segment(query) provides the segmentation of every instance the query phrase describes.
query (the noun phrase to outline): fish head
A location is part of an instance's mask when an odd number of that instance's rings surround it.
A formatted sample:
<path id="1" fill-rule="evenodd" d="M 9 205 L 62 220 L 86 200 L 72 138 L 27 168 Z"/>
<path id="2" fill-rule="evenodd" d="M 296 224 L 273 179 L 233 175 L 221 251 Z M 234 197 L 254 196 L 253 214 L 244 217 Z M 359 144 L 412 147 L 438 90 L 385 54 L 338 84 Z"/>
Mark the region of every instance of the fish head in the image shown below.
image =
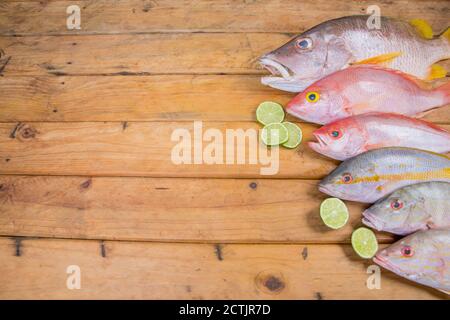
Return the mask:
<path id="1" fill-rule="evenodd" d="M 319 83 L 314 83 L 296 96 L 286 105 L 286 112 L 296 117 L 306 121 L 321 124 L 325 124 L 343 117 L 339 115 L 341 110 L 341 100 L 339 96 L 334 94 L 333 90 L 328 90 Z"/>
<path id="2" fill-rule="evenodd" d="M 425 207 L 425 198 L 414 196 L 410 193 L 408 188 L 403 188 L 394 192 L 390 195 L 381 199 L 363 212 L 363 223 L 370 227 L 379 231 L 384 231 L 396 234 L 403 235 L 409 234 L 418 230 L 427 229 L 427 225 L 429 216 Z"/>
<path id="3" fill-rule="evenodd" d="M 426 269 L 431 267 L 432 259 L 431 259 L 434 255 L 432 246 L 426 244 L 423 237 L 417 233 L 410 236 L 408 236 L 386 248 L 379 251 L 373 259 L 375 263 L 393 272 L 415 281 L 425 273 Z"/>
<path id="4" fill-rule="evenodd" d="M 280 47 L 260 57 L 259 60 L 260 64 L 270 72 L 272 76 L 266 76 L 261 79 L 262 83 L 277 89 L 293 92 L 298 92 L 302 91 L 309 85 L 327 75 L 346 66 L 350 58 L 350 51 L 345 47 L 341 38 L 336 35 L 333 29 L 319 25 L 299 35 Z"/>
<path id="5" fill-rule="evenodd" d="M 355 156 L 365 151 L 365 142 L 366 130 L 353 118 L 344 118 L 346 119 L 339 120 L 326 125 L 314 131 L 313 136 L 316 141 L 308 142 L 308 145 L 317 152 L 338 160 L 345 160 Z"/>
<path id="6" fill-rule="evenodd" d="M 384 182 L 376 173 L 376 164 L 372 162 L 357 156 L 341 163 L 341 164 L 319 183 L 319 190 L 324 193 L 342 199 L 352 201 L 357 201 L 367 203 L 371 203 L 380 198 L 379 193 Z"/>

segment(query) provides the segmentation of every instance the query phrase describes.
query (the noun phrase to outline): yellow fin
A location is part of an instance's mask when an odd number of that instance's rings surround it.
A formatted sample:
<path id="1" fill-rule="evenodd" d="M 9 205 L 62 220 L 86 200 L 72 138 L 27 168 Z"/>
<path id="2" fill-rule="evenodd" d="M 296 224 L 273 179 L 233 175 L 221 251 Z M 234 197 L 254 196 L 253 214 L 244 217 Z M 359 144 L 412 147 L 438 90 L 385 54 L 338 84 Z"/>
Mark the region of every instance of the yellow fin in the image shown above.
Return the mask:
<path id="1" fill-rule="evenodd" d="M 414 19 L 409 22 L 412 26 L 414 26 L 417 31 L 423 38 L 428 39 L 432 39 L 433 37 L 433 31 L 431 27 L 428 23 L 428 22 L 422 19 Z"/>
<path id="2" fill-rule="evenodd" d="M 393 53 L 389 53 L 376 56 L 366 59 L 357 62 L 351 63 L 356 65 L 361 64 L 379 64 L 392 61 L 394 59 L 401 55 L 401 52 L 391 52 Z"/>
<path id="3" fill-rule="evenodd" d="M 427 77 L 427 80 L 432 80 L 446 77 L 447 73 L 446 69 L 443 67 L 437 64 L 432 64 L 434 65 L 431 65 L 429 73 Z"/>
<path id="4" fill-rule="evenodd" d="M 447 30 L 443 32 L 440 36 L 440 37 L 444 37 L 446 40 L 450 42 L 450 27 L 446 29 Z"/>

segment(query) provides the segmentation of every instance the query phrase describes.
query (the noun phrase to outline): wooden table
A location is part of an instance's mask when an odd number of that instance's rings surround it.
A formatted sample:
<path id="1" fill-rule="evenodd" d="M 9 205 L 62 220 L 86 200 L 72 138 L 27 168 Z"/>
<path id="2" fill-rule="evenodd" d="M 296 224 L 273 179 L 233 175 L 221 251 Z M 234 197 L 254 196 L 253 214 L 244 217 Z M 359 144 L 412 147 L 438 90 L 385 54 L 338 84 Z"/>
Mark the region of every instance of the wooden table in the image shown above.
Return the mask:
<path id="1" fill-rule="evenodd" d="M 357 258 L 349 244 L 351 230 L 360 225 L 362 205 L 349 202 L 351 220 L 341 231 L 331 231 L 323 226 L 318 215 L 319 204 L 326 196 L 317 191 L 316 182 L 336 166 L 335 162 L 315 154 L 303 144 L 296 150 L 280 150 L 280 172 L 274 176 L 260 176 L 260 165 L 176 165 L 171 160 L 171 133 L 178 128 L 192 129 L 194 120 L 202 120 L 204 129 L 257 128 L 254 112 L 260 101 L 273 100 L 285 104 L 293 95 L 262 86 L 258 78 L 266 72 L 257 67 L 256 57 L 283 43 L 294 34 L 325 20 L 346 15 L 363 13 L 373 1 L 276 0 L 268 1 L 177 1 L 173 0 L 61 1 L 23 1 L 5 0 L 0 5 L 0 260 L 0 298 L 42 298 L 257 299 L 422 299 L 445 298 L 442 293 L 413 284 L 382 269 L 381 289 L 368 290 L 366 284 L 370 262 Z M 447 26 L 450 8 L 449 1 L 378 1 L 383 14 L 405 19 L 426 18 L 437 32 Z M 66 8 L 74 3 L 81 8 L 81 30 L 68 30 Z M 67 267 L 77 265 L 81 272 L 81 289 L 67 289 Z M 450 108 L 445 106 L 426 117 L 450 129 Z M 315 126 L 301 122 L 306 142 Z M 393 241 L 393 236 L 379 233 L 378 238 L 383 246 Z"/>

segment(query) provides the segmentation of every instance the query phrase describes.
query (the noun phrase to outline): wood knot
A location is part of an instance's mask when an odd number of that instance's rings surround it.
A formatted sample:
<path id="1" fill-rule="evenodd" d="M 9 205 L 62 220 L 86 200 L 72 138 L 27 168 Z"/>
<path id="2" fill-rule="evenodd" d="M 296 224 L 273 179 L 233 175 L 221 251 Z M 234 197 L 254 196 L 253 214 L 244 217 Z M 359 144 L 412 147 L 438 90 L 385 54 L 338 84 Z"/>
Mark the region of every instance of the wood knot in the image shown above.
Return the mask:
<path id="1" fill-rule="evenodd" d="M 38 132 L 33 126 L 26 124 L 22 123 L 18 123 L 11 131 L 10 136 L 11 139 L 17 138 L 20 140 L 26 140 L 30 139 L 35 138 L 38 133 Z"/>
<path id="2" fill-rule="evenodd" d="M 26 126 L 26 127 L 22 129 L 20 135 L 21 133 L 22 138 L 27 139 L 35 138 L 36 134 L 37 134 L 37 130 L 36 129 L 32 127 Z"/>
<path id="3" fill-rule="evenodd" d="M 286 287 L 285 282 L 281 273 L 276 271 L 265 270 L 261 272 L 257 275 L 255 280 L 257 288 L 262 291 L 266 293 L 273 294 L 278 294 Z"/>
<path id="4" fill-rule="evenodd" d="M 257 183 L 255 182 L 251 182 L 249 185 L 250 188 L 254 190 L 257 189 Z"/>
<path id="5" fill-rule="evenodd" d="M 92 184 L 92 180 L 91 178 L 87 180 L 80 184 L 80 188 L 84 190 L 89 188 Z"/>

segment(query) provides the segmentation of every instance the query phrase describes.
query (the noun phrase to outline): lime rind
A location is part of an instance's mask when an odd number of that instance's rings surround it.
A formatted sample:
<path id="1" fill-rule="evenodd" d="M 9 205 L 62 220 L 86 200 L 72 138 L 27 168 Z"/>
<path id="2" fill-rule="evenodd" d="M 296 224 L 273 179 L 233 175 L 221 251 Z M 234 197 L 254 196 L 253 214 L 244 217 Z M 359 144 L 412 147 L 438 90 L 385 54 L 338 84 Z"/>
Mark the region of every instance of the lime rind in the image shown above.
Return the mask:
<path id="1" fill-rule="evenodd" d="M 281 105 L 277 103 L 269 101 L 266 101 L 261 103 L 258 107 L 256 111 L 256 117 L 257 121 L 264 125 L 267 125 L 273 123 L 280 123 L 284 120 L 285 114 L 283 109 Z"/>
<path id="2" fill-rule="evenodd" d="M 269 146 L 274 146 L 279 145 L 287 141 L 288 139 L 288 131 L 286 127 L 282 124 L 280 123 L 272 123 L 267 125 L 262 129 L 261 134 L 261 139 L 263 143 Z"/>
<path id="3" fill-rule="evenodd" d="M 369 229 L 364 227 L 360 227 L 352 233 L 351 241 L 353 249 L 361 258 L 367 259 L 371 259 L 377 253 L 378 249 L 378 243 L 375 235 L 373 231 Z"/>
<path id="4" fill-rule="evenodd" d="M 349 216 L 348 210 L 344 202 L 337 198 L 327 198 L 321 203 L 320 208 L 320 215 L 325 225 L 333 229 L 339 229 L 343 227 L 347 223 Z"/>
<path id="5" fill-rule="evenodd" d="M 284 143 L 281 145 L 283 146 L 290 149 L 296 148 L 301 142 L 303 137 L 301 128 L 295 124 L 290 122 L 284 122 L 282 123 L 288 130 L 288 140 Z"/>

